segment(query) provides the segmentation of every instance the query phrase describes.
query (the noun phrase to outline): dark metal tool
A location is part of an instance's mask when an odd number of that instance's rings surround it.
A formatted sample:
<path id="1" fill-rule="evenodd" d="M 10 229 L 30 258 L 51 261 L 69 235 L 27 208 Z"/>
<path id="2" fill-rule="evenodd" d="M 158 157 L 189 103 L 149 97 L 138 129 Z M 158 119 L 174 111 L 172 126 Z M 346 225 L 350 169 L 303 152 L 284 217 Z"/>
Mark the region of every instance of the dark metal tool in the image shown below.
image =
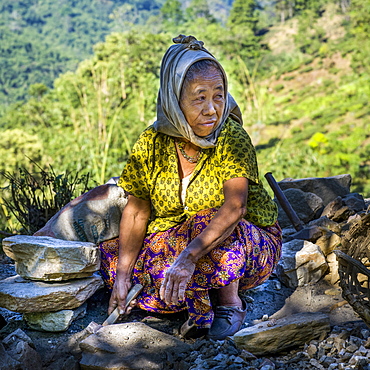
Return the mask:
<path id="1" fill-rule="evenodd" d="M 292 223 L 295 229 L 298 231 L 302 230 L 304 227 L 302 222 L 299 218 L 289 202 L 285 195 L 276 181 L 273 176 L 271 172 L 265 173 L 265 177 L 273 191 L 279 203 L 285 212 Z"/>

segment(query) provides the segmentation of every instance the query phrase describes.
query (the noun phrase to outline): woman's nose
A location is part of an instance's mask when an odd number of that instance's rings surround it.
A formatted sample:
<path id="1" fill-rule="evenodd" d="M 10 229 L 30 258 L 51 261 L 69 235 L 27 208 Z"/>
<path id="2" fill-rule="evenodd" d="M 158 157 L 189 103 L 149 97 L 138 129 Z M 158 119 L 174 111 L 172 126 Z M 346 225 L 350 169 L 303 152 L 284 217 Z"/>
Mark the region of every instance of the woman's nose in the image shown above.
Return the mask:
<path id="1" fill-rule="evenodd" d="M 205 101 L 204 103 L 203 110 L 203 114 L 206 115 L 214 115 L 216 112 L 216 110 L 212 101 Z"/>

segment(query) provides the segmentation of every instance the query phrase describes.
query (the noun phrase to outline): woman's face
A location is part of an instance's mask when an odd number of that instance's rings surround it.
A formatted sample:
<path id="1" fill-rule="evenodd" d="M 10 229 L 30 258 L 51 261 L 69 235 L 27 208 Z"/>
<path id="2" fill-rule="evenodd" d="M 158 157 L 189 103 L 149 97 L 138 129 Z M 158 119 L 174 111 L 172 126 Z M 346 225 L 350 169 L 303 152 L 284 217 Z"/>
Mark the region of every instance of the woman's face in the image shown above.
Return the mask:
<path id="1" fill-rule="evenodd" d="M 195 75 L 195 78 L 190 81 L 186 81 L 182 89 L 180 101 L 180 107 L 188 123 L 191 127 L 196 135 L 203 137 L 210 134 L 218 124 L 221 119 L 225 105 L 225 95 L 223 79 L 221 73 L 216 68 L 212 68 L 205 71 L 201 74 Z"/>

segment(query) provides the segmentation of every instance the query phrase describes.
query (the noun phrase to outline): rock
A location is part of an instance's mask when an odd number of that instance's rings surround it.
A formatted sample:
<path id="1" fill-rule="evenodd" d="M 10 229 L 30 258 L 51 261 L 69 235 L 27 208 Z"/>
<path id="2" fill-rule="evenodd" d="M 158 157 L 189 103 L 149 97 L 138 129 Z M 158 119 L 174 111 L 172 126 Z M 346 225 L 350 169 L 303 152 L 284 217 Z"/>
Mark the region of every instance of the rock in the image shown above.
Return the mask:
<path id="1" fill-rule="evenodd" d="M 65 206 L 47 222 L 45 226 L 34 234 L 36 236 L 50 236 L 58 239 L 71 240 L 76 240 L 98 244 L 103 241 L 111 239 L 119 235 L 119 225 L 122 212 L 127 202 L 128 196 L 126 192 L 120 187 L 115 184 L 105 184 L 95 188 L 73 200 Z"/>
<path id="2" fill-rule="evenodd" d="M 55 312 L 47 312 L 29 313 L 25 313 L 23 316 L 27 323 L 32 329 L 40 331 L 53 332 L 59 332 L 67 330 L 74 320 L 84 317 L 86 314 L 86 304 L 85 304 L 74 310 L 63 310 Z"/>
<path id="3" fill-rule="evenodd" d="M 314 219 L 318 212 L 321 212 L 323 205 L 322 199 L 316 195 L 312 193 L 308 193 L 298 189 L 288 189 L 284 191 L 286 197 L 302 222 L 307 223 Z M 282 228 L 290 226 L 291 224 L 290 220 L 281 207 L 278 203 L 278 221 Z"/>
<path id="4" fill-rule="evenodd" d="M 174 359 L 180 354 L 189 351 L 191 347 L 187 344 L 169 335 L 151 328 L 143 323 L 137 322 L 130 323 L 111 325 L 100 328 L 96 333 L 91 335 L 81 342 L 80 346 L 82 350 L 82 358 L 80 362 L 81 369 L 86 370 L 93 369 L 108 370 L 119 369 L 135 370 L 148 369 L 163 369 L 163 365 L 169 355 Z"/>
<path id="5" fill-rule="evenodd" d="M 330 219 L 326 216 L 321 216 L 321 217 L 312 221 L 308 224 L 308 226 L 312 226 L 316 225 L 316 226 L 324 228 L 329 230 L 337 234 L 340 234 L 341 232 L 341 225 L 336 222 Z"/>
<path id="6" fill-rule="evenodd" d="M 18 361 L 21 365 L 21 370 L 42 370 L 42 362 L 39 354 L 36 352 L 35 347 L 31 339 L 21 330 L 17 329 L 16 331 L 6 337 L 3 341 L 4 348 L 6 349 L 7 354 L 11 356 L 14 360 Z"/>
<path id="7" fill-rule="evenodd" d="M 335 215 L 336 212 L 340 210 L 343 206 L 343 201 L 342 197 L 339 196 L 337 197 L 325 206 L 324 210 L 322 212 L 321 217 L 326 217 L 330 219 L 332 219 Z"/>
<path id="8" fill-rule="evenodd" d="M 97 273 L 90 277 L 82 279 L 78 279 L 66 282 L 53 283 L 49 283 L 37 281 L 26 280 L 18 275 L 10 277 L 0 281 L 0 306 L 12 311 L 23 313 L 40 312 L 50 312 L 76 308 L 80 306 L 99 289 L 103 287 L 103 280 Z"/>
<path id="9" fill-rule="evenodd" d="M 47 366 L 47 370 L 79 370 L 80 368 L 78 361 L 79 360 L 76 360 L 74 356 L 70 356 L 66 358 L 62 357 L 57 359 L 53 364 L 48 367 Z"/>
<path id="10" fill-rule="evenodd" d="M 325 206 L 340 195 L 342 197 L 350 193 L 350 188 L 352 179 L 350 174 L 345 174 L 331 177 L 319 178 L 288 179 L 284 179 L 278 183 L 280 187 L 283 191 L 289 189 L 299 189 L 305 192 L 310 192 L 315 194 L 321 198 Z"/>
<path id="11" fill-rule="evenodd" d="M 95 323 L 96 322 L 91 322 L 88 326 L 81 331 L 67 337 L 65 341 L 60 342 L 56 347 L 52 349 L 44 356 L 43 361 L 44 367 L 48 370 L 53 370 L 57 369 L 64 370 L 80 370 L 79 361 L 81 358 L 81 350 L 79 346 L 80 342 L 92 334 L 102 326 Z"/>
<path id="12" fill-rule="evenodd" d="M 277 353 L 307 343 L 313 339 L 318 338 L 322 335 L 327 333 L 330 329 L 329 316 L 321 313 L 305 313 L 303 314 L 297 314 L 292 316 L 277 320 L 274 326 L 268 326 L 268 323 L 263 323 L 243 329 L 236 333 L 233 338 L 238 347 L 252 353 L 257 356 Z"/>
<path id="13" fill-rule="evenodd" d="M 354 211 L 352 210 L 347 206 L 344 206 L 337 211 L 336 211 L 332 219 L 337 222 L 346 221 L 350 216 L 354 215 Z"/>
<path id="14" fill-rule="evenodd" d="M 310 226 L 306 227 L 299 231 L 291 235 L 287 238 L 286 237 L 286 241 L 290 241 L 295 239 L 300 240 L 306 240 L 315 243 L 317 239 L 318 239 L 326 232 L 323 228 L 316 225 L 312 225 L 314 226 Z"/>
<path id="15" fill-rule="evenodd" d="M 363 196 L 357 193 L 351 193 L 343 197 L 343 201 L 344 205 L 345 205 L 355 213 L 360 212 L 366 209 L 366 205 Z"/>
<path id="16" fill-rule="evenodd" d="M 316 240 L 315 244 L 319 246 L 324 255 L 326 256 L 330 254 L 341 245 L 341 237 L 336 234 L 332 232 L 327 232 L 318 239 Z"/>
<path id="17" fill-rule="evenodd" d="M 7 347 L 11 346 L 16 342 L 21 341 L 25 342 L 33 348 L 35 349 L 34 343 L 33 342 L 31 338 L 20 329 L 17 329 L 6 337 L 6 338 L 3 339 L 2 343 Z"/>
<path id="18" fill-rule="evenodd" d="M 309 283 L 315 283 L 321 278 L 328 268 L 325 258 L 319 247 L 311 242 L 300 240 L 294 240 L 283 244 L 282 249 L 282 256 L 276 268 L 276 272 L 280 280 L 287 286 L 293 288 Z"/>
<path id="19" fill-rule="evenodd" d="M 22 370 L 22 366 L 20 362 L 11 357 L 6 351 L 2 343 L 0 341 L 0 360 L 1 358 L 0 365 L 0 370 Z"/>
<path id="20" fill-rule="evenodd" d="M 339 282 L 340 278 L 338 270 L 339 265 L 338 261 L 334 252 L 327 255 L 326 259 L 329 267 L 329 274 L 328 274 L 323 278 L 328 282 L 333 285 L 337 284 Z"/>
<path id="21" fill-rule="evenodd" d="M 0 317 L 0 330 L 5 326 L 6 326 L 7 323 L 5 319 L 1 314 Z"/>
<path id="22" fill-rule="evenodd" d="M 25 279 L 48 281 L 57 281 L 88 277 L 100 269 L 100 253 L 99 248 L 92 243 L 83 242 L 67 241 L 44 236 L 37 236 L 17 235 L 3 239 L 3 249 L 6 254 L 16 262 L 16 272 Z"/>

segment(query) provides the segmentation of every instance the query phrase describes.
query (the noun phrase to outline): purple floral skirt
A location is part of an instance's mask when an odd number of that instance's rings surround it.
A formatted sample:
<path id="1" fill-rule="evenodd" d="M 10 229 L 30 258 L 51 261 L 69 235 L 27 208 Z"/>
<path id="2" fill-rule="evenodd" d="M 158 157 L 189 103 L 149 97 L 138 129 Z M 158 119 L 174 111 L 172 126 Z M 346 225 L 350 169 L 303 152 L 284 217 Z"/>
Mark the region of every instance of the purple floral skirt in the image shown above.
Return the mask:
<path id="1" fill-rule="evenodd" d="M 218 289 L 239 279 L 239 290 L 246 290 L 257 286 L 264 282 L 272 273 L 281 255 L 282 236 L 280 227 L 277 223 L 268 227 L 258 227 L 243 219 L 238 224 L 232 234 L 210 252 L 198 260 L 193 276 L 188 285 L 185 295 L 185 302 L 177 305 L 168 305 L 159 298 L 159 290 L 167 270 L 186 246 L 205 229 L 217 211 L 216 209 L 208 209 L 199 212 L 183 223 L 166 231 L 150 234 L 145 239 L 134 268 L 132 278 L 133 284 L 140 283 L 145 287 L 137 299 L 138 307 L 147 311 L 161 313 L 173 313 L 187 309 L 189 316 L 198 326 L 206 328 L 211 326 L 214 315 L 209 295 L 210 289 Z M 119 246 L 118 237 L 101 243 L 101 273 L 108 289 L 112 289 L 115 280 Z"/>

